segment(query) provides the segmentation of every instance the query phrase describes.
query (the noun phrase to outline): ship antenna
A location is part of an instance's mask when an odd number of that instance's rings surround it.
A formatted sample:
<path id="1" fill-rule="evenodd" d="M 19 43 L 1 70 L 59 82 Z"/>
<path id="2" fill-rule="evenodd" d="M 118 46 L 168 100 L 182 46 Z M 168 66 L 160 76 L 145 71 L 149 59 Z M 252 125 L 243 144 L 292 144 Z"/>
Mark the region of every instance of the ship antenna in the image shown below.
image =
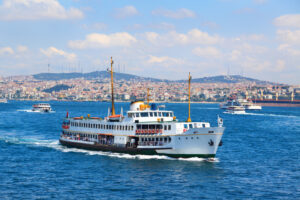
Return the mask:
<path id="1" fill-rule="evenodd" d="M 111 115 L 115 115 L 114 99 L 114 92 L 113 88 L 114 90 L 113 85 L 113 61 L 111 56 L 111 71 L 110 69 L 111 77 L 111 93 L 112 107 Z"/>
<path id="2" fill-rule="evenodd" d="M 186 122 L 191 122 L 190 111 L 190 91 L 191 77 L 189 72 L 188 86 L 189 92 L 188 107 L 188 118 Z"/>

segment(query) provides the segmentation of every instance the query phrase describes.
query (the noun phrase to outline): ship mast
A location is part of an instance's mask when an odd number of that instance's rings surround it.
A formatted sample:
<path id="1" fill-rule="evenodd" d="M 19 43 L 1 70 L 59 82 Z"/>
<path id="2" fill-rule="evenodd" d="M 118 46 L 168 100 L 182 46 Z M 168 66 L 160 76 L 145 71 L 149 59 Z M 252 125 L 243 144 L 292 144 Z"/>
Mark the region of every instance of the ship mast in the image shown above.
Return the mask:
<path id="1" fill-rule="evenodd" d="M 112 105 L 112 109 L 111 114 L 112 116 L 115 115 L 114 99 L 114 95 L 113 84 L 113 61 L 111 56 L 111 71 L 110 69 L 111 77 L 111 95 Z"/>
<path id="2" fill-rule="evenodd" d="M 189 105 L 188 110 L 188 118 L 186 122 L 191 122 L 190 111 L 190 91 L 191 77 L 189 72 L 188 86 L 189 92 L 188 107 Z"/>
<path id="3" fill-rule="evenodd" d="M 149 107 L 149 88 L 147 88 L 147 104 Z"/>

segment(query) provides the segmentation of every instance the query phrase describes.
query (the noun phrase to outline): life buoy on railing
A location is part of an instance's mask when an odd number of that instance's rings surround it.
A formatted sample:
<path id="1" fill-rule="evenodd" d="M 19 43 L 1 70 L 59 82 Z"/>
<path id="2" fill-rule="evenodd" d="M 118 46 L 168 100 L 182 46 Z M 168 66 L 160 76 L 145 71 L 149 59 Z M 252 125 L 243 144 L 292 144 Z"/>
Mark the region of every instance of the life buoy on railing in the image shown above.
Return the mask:
<path id="1" fill-rule="evenodd" d="M 159 132 L 159 130 L 157 128 L 156 131 L 157 135 Z"/>
<path id="2" fill-rule="evenodd" d="M 152 134 L 156 133 L 155 132 L 155 129 L 152 129 Z"/>
<path id="3" fill-rule="evenodd" d="M 160 129 L 160 133 L 162 133 L 162 129 Z"/>

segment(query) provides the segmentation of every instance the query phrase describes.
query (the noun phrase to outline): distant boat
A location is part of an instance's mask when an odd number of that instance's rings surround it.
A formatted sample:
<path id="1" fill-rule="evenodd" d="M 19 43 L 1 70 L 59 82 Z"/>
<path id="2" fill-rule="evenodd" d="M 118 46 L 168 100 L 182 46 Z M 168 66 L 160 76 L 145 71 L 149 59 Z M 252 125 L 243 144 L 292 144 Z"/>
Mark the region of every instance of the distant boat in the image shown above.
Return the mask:
<path id="1" fill-rule="evenodd" d="M 166 106 L 164 105 L 160 105 L 157 107 L 162 108 L 166 108 Z"/>
<path id="2" fill-rule="evenodd" d="M 0 99 L 0 103 L 8 103 L 7 99 L 3 98 L 5 99 Z"/>
<path id="3" fill-rule="evenodd" d="M 244 99 L 239 99 L 237 100 L 245 109 L 246 110 L 261 110 L 262 108 L 263 107 L 254 103 L 250 100 Z"/>
<path id="4" fill-rule="evenodd" d="M 245 114 L 246 112 L 245 113 L 245 108 L 242 106 L 238 106 L 234 105 L 236 106 L 231 106 L 227 107 L 226 111 L 228 112 L 226 113 L 235 114 Z"/>
<path id="5" fill-rule="evenodd" d="M 52 111 L 50 104 L 46 103 L 38 103 L 40 104 L 35 104 L 31 107 L 33 107 L 32 110 L 32 111 L 37 112 L 48 112 Z"/>
<path id="6" fill-rule="evenodd" d="M 235 106 L 241 106 L 245 108 L 245 110 L 260 110 L 263 108 L 259 105 L 257 105 L 251 101 L 250 101 L 246 99 L 231 99 L 229 100 L 225 103 L 220 104 L 220 108 L 223 109 L 227 109 L 228 107 Z"/>

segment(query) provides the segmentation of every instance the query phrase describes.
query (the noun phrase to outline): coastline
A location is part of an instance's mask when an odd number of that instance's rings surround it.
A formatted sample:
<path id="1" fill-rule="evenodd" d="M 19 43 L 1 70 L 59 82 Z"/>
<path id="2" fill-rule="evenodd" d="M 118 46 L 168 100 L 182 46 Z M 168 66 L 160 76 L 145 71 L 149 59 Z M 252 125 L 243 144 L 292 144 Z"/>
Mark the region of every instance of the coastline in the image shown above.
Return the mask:
<path id="1" fill-rule="evenodd" d="M 52 101 L 57 102 L 105 102 L 109 103 L 112 101 L 104 101 L 88 100 L 84 101 L 68 100 L 44 100 L 26 99 L 10 99 L 7 101 L 26 101 L 43 102 L 48 102 Z M 154 102 L 149 102 L 152 103 L 156 103 L 160 104 L 169 103 L 179 103 L 188 104 L 188 102 L 184 102 L 168 101 L 156 101 Z M 219 104 L 223 102 L 208 102 L 202 101 L 198 102 L 192 101 L 189 103 L 194 104 Z M 115 99 L 115 103 L 131 103 L 131 101 L 116 101 Z"/>

